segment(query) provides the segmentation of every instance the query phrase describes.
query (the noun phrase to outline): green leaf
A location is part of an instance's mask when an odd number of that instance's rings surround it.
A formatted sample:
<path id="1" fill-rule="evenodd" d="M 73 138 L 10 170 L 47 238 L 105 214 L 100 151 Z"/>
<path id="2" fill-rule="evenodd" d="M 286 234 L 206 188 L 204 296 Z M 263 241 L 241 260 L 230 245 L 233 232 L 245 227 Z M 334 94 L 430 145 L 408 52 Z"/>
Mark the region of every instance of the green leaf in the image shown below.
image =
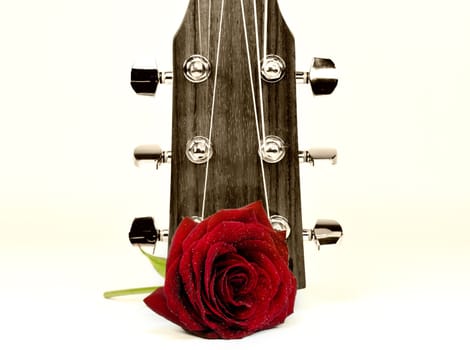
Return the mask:
<path id="1" fill-rule="evenodd" d="M 140 247 L 141 252 L 148 258 L 154 268 L 160 276 L 165 277 L 166 269 L 166 259 L 164 258 L 155 256 L 150 254 L 146 252 L 141 248 Z"/>
<path id="2" fill-rule="evenodd" d="M 116 290 L 112 291 L 108 291 L 103 294 L 104 298 L 108 299 L 121 296 L 125 296 L 139 294 L 149 294 L 155 291 L 157 289 L 162 287 L 160 286 L 154 286 L 152 287 L 134 288 L 130 289 Z"/>
<path id="3" fill-rule="evenodd" d="M 104 298 L 109 299 L 116 297 L 132 295 L 139 294 L 149 294 L 153 292 L 162 286 L 153 286 L 151 287 L 135 288 L 119 290 L 109 291 L 103 293 Z M 140 247 L 141 252 L 148 258 L 154 268 L 158 272 L 156 273 L 160 274 L 164 279 L 166 270 L 166 259 L 164 258 L 155 256 L 147 253 Z"/>

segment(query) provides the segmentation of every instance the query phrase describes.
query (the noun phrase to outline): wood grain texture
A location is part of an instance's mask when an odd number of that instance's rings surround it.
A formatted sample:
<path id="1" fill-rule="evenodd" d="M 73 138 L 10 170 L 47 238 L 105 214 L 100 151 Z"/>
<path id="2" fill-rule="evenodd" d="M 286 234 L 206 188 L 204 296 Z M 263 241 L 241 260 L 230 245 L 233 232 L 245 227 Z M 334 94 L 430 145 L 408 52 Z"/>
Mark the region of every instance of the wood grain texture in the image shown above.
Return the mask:
<path id="1" fill-rule="evenodd" d="M 212 99 L 216 98 L 212 137 L 214 154 L 209 164 L 206 211 L 205 217 L 221 209 L 241 207 L 257 200 L 264 200 L 264 194 L 253 101 L 240 0 L 226 0 L 223 16 L 218 67 L 216 67 L 216 58 L 221 7 L 221 1 L 212 1 L 210 13 L 208 0 L 192 0 L 179 30 L 175 36 L 173 58 L 174 62 L 171 190 L 170 209 L 170 239 L 183 216 L 201 216 L 206 165 L 193 165 L 185 156 L 186 142 L 194 136 L 209 136 L 209 131 Z M 294 40 L 280 13 L 277 1 L 271 0 L 269 4 L 267 52 L 282 57 L 287 65 L 286 75 L 280 82 L 273 84 L 263 82 L 263 95 L 265 110 L 266 135 L 277 135 L 285 141 L 287 146 L 285 159 L 276 164 L 264 163 L 269 197 L 270 213 L 285 216 L 289 221 L 292 231 L 288 241 L 291 267 L 297 278 L 299 288 L 305 287 L 305 280 L 299 175 L 296 106 L 295 53 Z M 256 58 L 255 23 L 258 27 L 261 47 L 263 47 L 263 15 L 264 1 L 257 0 L 258 17 L 255 21 L 252 0 L 245 0 L 245 9 L 252 67 L 255 74 L 255 90 L 258 97 L 258 84 Z M 193 54 L 200 54 L 208 58 L 213 66 L 209 80 L 198 85 L 185 80 L 182 67 L 185 60 Z M 213 97 L 213 89 L 216 68 L 218 72 L 217 90 Z M 260 117 L 259 98 L 257 104 Z"/>

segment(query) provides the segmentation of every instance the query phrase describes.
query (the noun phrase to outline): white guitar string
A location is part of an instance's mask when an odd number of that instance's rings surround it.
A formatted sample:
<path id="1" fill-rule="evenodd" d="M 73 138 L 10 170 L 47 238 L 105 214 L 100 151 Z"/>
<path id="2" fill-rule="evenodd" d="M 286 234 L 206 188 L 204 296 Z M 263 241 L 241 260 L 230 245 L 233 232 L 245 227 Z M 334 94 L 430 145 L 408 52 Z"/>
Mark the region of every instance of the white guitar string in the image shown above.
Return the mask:
<path id="1" fill-rule="evenodd" d="M 269 0 L 265 0 L 265 6 L 264 11 L 265 9 L 264 18 L 264 49 L 263 56 L 265 60 L 267 55 L 268 29 L 268 14 L 269 4 Z"/>
<path id="2" fill-rule="evenodd" d="M 261 142 L 258 113 L 257 108 L 256 95 L 254 83 L 249 43 L 247 28 L 247 23 L 245 13 L 244 0 L 240 0 L 241 4 L 243 24 L 244 26 L 244 32 L 246 48 L 247 52 L 247 56 L 251 87 L 253 103 L 255 118 L 256 127 L 258 142 L 258 149 L 260 149 L 262 145 Z M 269 203 L 267 187 L 264 165 L 264 162 L 260 153 L 258 152 L 260 160 L 263 184 L 265 197 L 265 201 L 266 209 L 268 217 L 270 217 L 269 208 Z M 255 15 L 255 30 L 257 33 L 257 18 Z M 256 10 L 256 0 L 254 0 L 254 6 Z M 257 50 L 259 53 L 259 47 L 257 42 Z M 262 101 L 262 94 L 261 99 Z"/>
<path id="3" fill-rule="evenodd" d="M 208 17 L 208 26 L 207 45 L 207 57 L 209 60 L 210 56 L 210 46 L 211 24 L 211 20 L 212 4 L 212 0 L 209 0 Z"/>
<path id="4" fill-rule="evenodd" d="M 218 77 L 219 60 L 220 52 L 222 28 L 223 20 L 224 6 L 225 0 L 222 0 L 221 4 L 220 19 L 218 34 L 218 39 L 216 57 L 214 81 L 212 100 L 211 113 L 210 117 L 209 140 L 209 147 L 212 147 L 212 136 L 215 107 L 216 96 Z M 210 160 L 209 158 L 206 163 L 205 175 L 202 208 L 201 218 L 204 219 L 205 215 L 206 198 L 207 194 L 208 177 Z"/>
<path id="5" fill-rule="evenodd" d="M 201 17 L 200 4 L 200 0 L 197 0 L 198 16 L 198 29 L 199 35 L 198 48 L 198 54 L 202 55 L 202 39 L 201 22 Z"/>
<path id="6" fill-rule="evenodd" d="M 254 7 L 255 29 L 256 51 L 257 57 L 258 79 L 259 94 L 260 108 L 261 119 L 262 135 L 263 145 L 266 141 L 265 117 L 264 108 L 263 87 L 262 83 L 261 68 L 260 51 L 260 47 L 259 32 L 257 22 L 258 17 L 257 12 L 257 2 L 258 1 L 254 0 Z M 263 41 L 266 43 L 266 36 Z M 266 0 L 265 3 L 266 5 Z"/>

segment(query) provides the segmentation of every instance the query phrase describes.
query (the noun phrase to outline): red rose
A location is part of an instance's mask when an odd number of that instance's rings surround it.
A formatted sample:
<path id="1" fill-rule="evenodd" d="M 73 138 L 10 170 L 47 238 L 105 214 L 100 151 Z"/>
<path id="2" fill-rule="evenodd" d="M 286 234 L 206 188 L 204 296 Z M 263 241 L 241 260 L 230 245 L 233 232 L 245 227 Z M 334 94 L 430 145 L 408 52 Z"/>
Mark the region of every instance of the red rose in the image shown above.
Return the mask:
<path id="1" fill-rule="evenodd" d="M 284 322 L 285 318 L 293 312 L 296 290 L 296 279 L 288 267 L 288 253 L 284 232 L 274 231 L 260 201 L 242 208 L 220 211 L 198 224 L 188 217 L 183 220 L 174 234 L 167 261 L 165 285 L 147 297 L 144 301 L 152 310 L 180 326 L 190 333 L 207 338 L 223 338 L 228 339 L 241 338 L 257 331 L 274 327 Z"/>

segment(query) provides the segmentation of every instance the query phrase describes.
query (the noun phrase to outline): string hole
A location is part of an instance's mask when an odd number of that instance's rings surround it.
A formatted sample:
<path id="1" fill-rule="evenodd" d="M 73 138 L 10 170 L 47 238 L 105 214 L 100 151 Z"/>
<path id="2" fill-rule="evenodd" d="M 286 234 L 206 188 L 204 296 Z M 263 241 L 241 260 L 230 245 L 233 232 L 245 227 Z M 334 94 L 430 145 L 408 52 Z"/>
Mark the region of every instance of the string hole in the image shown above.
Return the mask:
<path id="1" fill-rule="evenodd" d="M 202 217 L 198 216 L 192 216 L 191 218 L 194 222 L 199 223 L 201 223 L 203 221 Z"/>
<path id="2" fill-rule="evenodd" d="M 286 70 L 286 64 L 284 60 L 280 57 L 271 53 L 261 60 L 261 71 L 263 79 L 264 80 L 269 83 L 274 83 L 278 82 L 284 78 Z"/>
<path id="3" fill-rule="evenodd" d="M 261 146 L 259 151 L 260 155 L 265 162 L 270 163 L 277 163 L 281 161 L 285 156 L 286 152 L 286 148 L 285 143 L 280 137 L 271 135 L 266 137 Z"/>
<path id="4" fill-rule="evenodd" d="M 211 158 L 213 154 L 213 150 L 208 139 L 202 136 L 196 136 L 191 139 L 187 142 L 186 149 L 186 156 L 192 163 L 197 164 L 202 164 L 207 162 Z"/>
<path id="5" fill-rule="evenodd" d="M 205 81 L 209 78 L 211 71 L 211 66 L 209 60 L 205 57 L 201 55 L 192 55 L 185 61 L 183 65 L 184 75 L 187 80 L 193 83 L 201 83 Z"/>
<path id="6" fill-rule="evenodd" d="M 290 236 L 291 230 L 290 226 L 287 219 L 284 217 L 280 215 L 271 215 L 270 220 L 274 230 L 279 231 L 285 231 L 286 237 L 285 236 L 286 239 Z"/>

